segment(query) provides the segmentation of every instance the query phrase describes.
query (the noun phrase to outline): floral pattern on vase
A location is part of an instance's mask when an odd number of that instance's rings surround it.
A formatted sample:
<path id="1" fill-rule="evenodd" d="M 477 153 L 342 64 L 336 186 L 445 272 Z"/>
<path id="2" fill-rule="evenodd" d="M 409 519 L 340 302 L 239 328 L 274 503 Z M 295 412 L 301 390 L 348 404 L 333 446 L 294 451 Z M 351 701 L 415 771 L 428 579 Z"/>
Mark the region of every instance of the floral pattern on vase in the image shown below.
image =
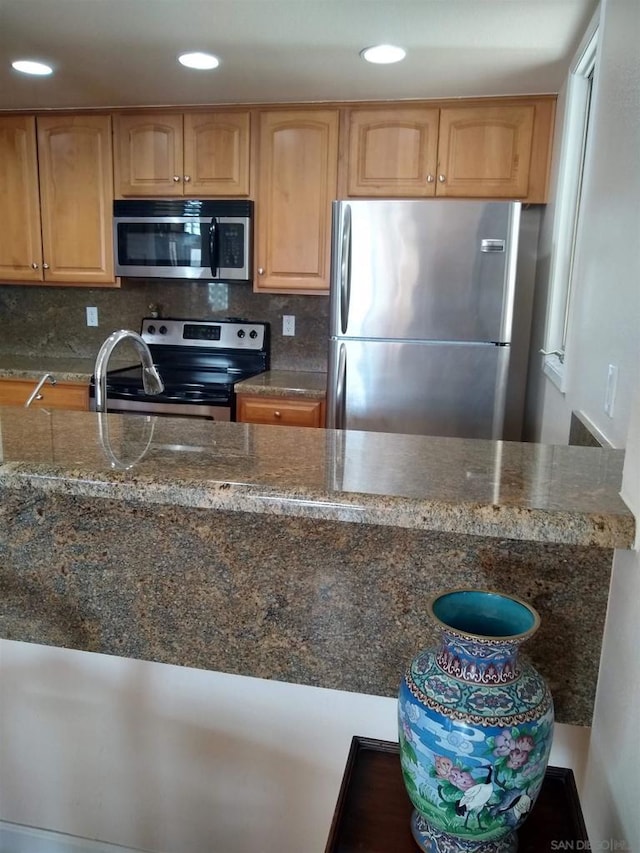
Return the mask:
<path id="1" fill-rule="evenodd" d="M 398 704 L 400 755 L 405 786 L 415 809 L 412 818 L 412 832 L 420 849 L 429 853 L 511 853 L 517 849 L 515 830 L 529 814 L 542 785 L 550 751 L 553 728 L 553 704 L 545 682 L 532 666 L 518 658 L 519 646 L 537 630 L 539 617 L 532 607 L 512 597 L 476 590 L 457 590 L 439 595 L 430 603 L 431 615 L 439 624 L 442 639 L 439 647 L 421 652 L 408 668 L 400 688 Z"/>

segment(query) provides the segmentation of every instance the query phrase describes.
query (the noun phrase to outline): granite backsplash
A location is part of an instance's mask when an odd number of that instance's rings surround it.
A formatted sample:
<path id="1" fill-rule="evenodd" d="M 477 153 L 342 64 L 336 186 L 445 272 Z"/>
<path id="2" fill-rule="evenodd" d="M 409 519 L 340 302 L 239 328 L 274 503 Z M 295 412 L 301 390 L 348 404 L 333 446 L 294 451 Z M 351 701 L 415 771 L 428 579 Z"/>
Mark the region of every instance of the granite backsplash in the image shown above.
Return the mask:
<path id="1" fill-rule="evenodd" d="M 204 320 L 229 317 L 238 317 L 271 323 L 271 367 L 276 369 L 324 372 L 327 366 L 328 296 L 256 295 L 249 285 L 166 280 L 124 279 L 119 289 L 57 287 L 25 285 L 0 285 L 0 318 L 3 324 L 0 339 L 0 355 L 67 357 L 93 358 L 104 340 L 112 331 L 123 328 L 139 331 L 142 318 L 157 309 L 161 316 Z M 282 336 L 282 314 L 295 315 L 296 333 L 292 338 Z M 98 307 L 99 327 L 87 327 L 85 309 L 88 305 Z"/>

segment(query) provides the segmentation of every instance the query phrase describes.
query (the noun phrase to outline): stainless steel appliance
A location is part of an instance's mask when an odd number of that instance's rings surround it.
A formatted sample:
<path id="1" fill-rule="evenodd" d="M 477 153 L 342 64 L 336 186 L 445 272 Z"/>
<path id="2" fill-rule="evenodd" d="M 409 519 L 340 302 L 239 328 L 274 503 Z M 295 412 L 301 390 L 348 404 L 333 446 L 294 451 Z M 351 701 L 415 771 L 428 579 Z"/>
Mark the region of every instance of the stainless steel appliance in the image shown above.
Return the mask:
<path id="1" fill-rule="evenodd" d="M 447 200 L 407 201 L 372 201 L 334 202 L 328 374 L 327 427 L 415 434 L 499 439 L 505 437 L 505 414 L 510 404 L 508 390 L 514 387 L 522 405 L 525 376 L 514 376 L 511 362 L 521 204 Z M 518 368 L 526 371 L 526 354 L 519 353 Z M 510 437 L 517 438 L 522 411 Z M 526 320 L 523 335 L 528 339 Z"/>
<path id="2" fill-rule="evenodd" d="M 140 336 L 148 346 L 164 387 L 160 394 L 145 394 L 142 374 L 143 366 L 139 364 L 108 370 L 106 386 L 107 411 L 197 417 L 220 421 L 235 419 L 235 396 L 233 387 L 236 382 L 269 369 L 270 355 L 269 324 L 235 319 L 207 321 L 178 319 L 143 318 Z M 90 382 L 90 406 L 95 411 L 95 375 Z"/>
<path id="3" fill-rule="evenodd" d="M 252 278 L 253 202 L 241 200 L 215 200 L 175 199 L 171 200 L 114 200 L 114 224 L 115 274 L 128 277 L 206 279 L 212 281 L 250 282 Z"/>

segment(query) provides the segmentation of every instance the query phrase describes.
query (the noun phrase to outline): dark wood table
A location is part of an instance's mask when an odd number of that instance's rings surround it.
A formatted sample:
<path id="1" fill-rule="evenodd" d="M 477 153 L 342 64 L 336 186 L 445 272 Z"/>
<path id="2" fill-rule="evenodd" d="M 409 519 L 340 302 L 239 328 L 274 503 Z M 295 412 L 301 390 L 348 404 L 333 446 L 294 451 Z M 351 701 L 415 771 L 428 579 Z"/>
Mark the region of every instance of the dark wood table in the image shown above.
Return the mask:
<path id="1" fill-rule="evenodd" d="M 411 834 L 410 823 L 412 807 L 404 786 L 401 772 L 398 744 L 355 736 L 352 741 L 325 853 L 415 853 L 418 849 Z M 548 767 L 540 794 L 531 813 L 518 832 L 519 853 L 550 853 L 555 850 L 590 849 L 572 770 L 566 768 Z"/>

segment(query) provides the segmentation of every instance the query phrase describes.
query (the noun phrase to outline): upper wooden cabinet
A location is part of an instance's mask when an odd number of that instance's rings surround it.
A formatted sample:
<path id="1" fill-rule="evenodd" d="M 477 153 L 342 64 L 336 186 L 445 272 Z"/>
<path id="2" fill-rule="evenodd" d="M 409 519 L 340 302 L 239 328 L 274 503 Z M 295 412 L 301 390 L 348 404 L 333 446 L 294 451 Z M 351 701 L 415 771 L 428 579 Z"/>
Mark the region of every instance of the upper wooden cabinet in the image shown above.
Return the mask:
<path id="1" fill-rule="evenodd" d="M 134 197 L 147 196 L 232 197 L 249 195 L 250 111 L 222 111 L 211 112 L 118 114 L 114 117 L 115 161 L 115 197 Z"/>
<path id="2" fill-rule="evenodd" d="M 555 97 L 507 99 L 441 106 L 353 108 L 348 111 L 348 157 L 346 195 L 354 197 L 440 197 L 517 199 L 532 203 L 543 203 L 546 198 Z"/>
<path id="3" fill-rule="evenodd" d="M 529 190 L 529 174 L 535 113 L 535 105 L 529 104 L 521 106 L 469 107 L 442 109 L 440 115 L 436 195 L 446 197 L 526 198 Z"/>
<path id="4" fill-rule="evenodd" d="M 256 273 L 254 287 L 255 291 L 310 293 L 327 292 L 329 287 L 330 259 L 331 205 L 337 194 L 338 137 L 339 116 L 337 110 L 321 109 L 264 111 L 260 115 L 256 223 Z"/>
<path id="5" fill-rule="evenodd" d="M 44 280 L 50 282 L 74 282 L 89 285 L 114 282 L 112 228 L 113 175 L 110 116 L 92 115 L 39 117 L 37 121 L 44 270 Z"/>
<path id="6" fill-rule="evenodd" d="M 0 117 L 0 223 L 0 281 L 41 282 L 43 277 L 36 133 L 35 117 L 31 116 Z"/>
<path id="7" fill-rule="evenodd" d="M 110 115 L 38 116 L 0 117 L 0 174 L 4 192 L 0 192 L 0 275 L 4 281 L 94 285 L 112 285 L 116 283 L 113 272 L 112 217 L 113 182 Z"/>
<path id="8" fill-rule="evenodd" d="M 435 195 L 435 171 L 437 159 L 439 110 L 426 108 L 374 108 L 358 109 L 350 111 L 348 162 L 348 195 L 353 196 L 387 196 L 422 197 Z"/>

